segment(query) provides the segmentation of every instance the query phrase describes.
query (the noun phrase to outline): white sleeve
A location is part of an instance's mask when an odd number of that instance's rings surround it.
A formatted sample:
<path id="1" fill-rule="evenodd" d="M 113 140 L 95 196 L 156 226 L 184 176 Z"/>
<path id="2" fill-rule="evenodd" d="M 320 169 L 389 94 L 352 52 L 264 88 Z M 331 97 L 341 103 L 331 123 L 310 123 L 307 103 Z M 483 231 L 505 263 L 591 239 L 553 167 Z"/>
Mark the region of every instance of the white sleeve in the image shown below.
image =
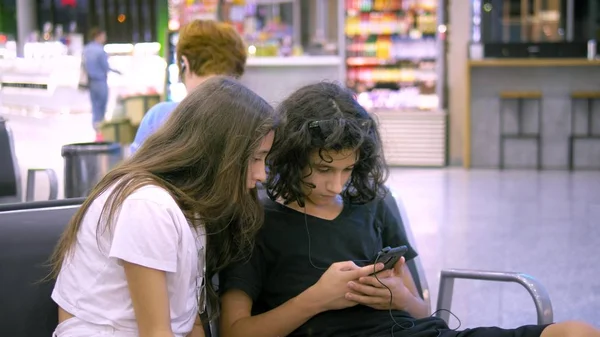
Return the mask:
<path id="1" fill-rule="evenodd" d="M 123 204 L 113 227 L 113 234 L 109 257 L 150 268 L 173 273 L 177 271 L 177 255 L 180 238 L 180 231 L 175 220 L 166 207 L 152 201 L 127 198 Z"/>

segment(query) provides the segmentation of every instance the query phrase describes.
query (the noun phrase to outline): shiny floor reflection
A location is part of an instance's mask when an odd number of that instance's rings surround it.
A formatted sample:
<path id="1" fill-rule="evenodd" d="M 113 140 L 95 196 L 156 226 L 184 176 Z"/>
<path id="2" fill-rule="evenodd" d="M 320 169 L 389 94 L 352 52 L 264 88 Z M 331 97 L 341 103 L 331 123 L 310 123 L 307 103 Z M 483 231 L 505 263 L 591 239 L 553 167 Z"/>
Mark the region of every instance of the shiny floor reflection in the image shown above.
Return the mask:
<path id="1" fill-rule="evenodd" d="M 390 186 L 404 201 L 432 291 L 433 305 L 436 300 L 439 271 L 444 268 L 461 268 L 525 272 L 537 278 L 547 287 L 553 302 L 555 320 L 582 319 L 600 327 L 600 270 L 598 266 L 600 251 L 600 172 L 579 172 L 571 174 L 564 172 L 506 171 L 464 171 L 460 169 L 438 170 L 397 170 L 392 171 Z M 533 303 L 526 291 L 516 284 L 492 283 L 479 281 L 457 280 L 455 284 L 453 312 L 461 319 L 463 326 L 496 325 L 511 327 L 535 322 L 536 317 Z M 454 320 L 451 328 L 459 324 Z"/>

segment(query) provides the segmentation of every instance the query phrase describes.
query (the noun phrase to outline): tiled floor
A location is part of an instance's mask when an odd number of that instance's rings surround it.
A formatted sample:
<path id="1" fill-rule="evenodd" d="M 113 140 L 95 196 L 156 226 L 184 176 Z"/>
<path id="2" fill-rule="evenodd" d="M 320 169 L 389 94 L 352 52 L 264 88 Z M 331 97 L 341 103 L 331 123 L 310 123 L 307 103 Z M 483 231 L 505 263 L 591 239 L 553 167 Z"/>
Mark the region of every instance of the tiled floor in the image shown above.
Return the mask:
<path id="1" fill-rule="evenodd" d="M 600 172 L 580 172 L 571 174 L 564 172 L 504 171 L 466 171 L 457 168 L 442 170 L 392 170 L 389 185 L 404 201 L 432 291 L 432 304 L 436 303 L 439 271 L 444 268 L 466 268 L 525 272 L 538 278 L 547 288 L 552 298 L 556 320 L 583 319 L 600 328 Z M 88 141 L 93 138 L 88 115 L 56 115 L 44 118 L 9 114 L 7 117 L 15 135 L 18 155 L 23 173 L 29 167 L 53 167 L 62 176 L 61 145 L 71 142 Z M 516 285 L 457 280 L 455 287 L 453 312 L 461 319 L 463 328 L 484 325 L 497 325 L 508 327 L 534 323 L 536 318 L 533 304 L 525 290 Z M 43 199 L 47 187 L 40 178 L 35 198 Z"/>
<path id="2" fill-rule="evenodd" d="M 504 171 L 466 171 L 459 169 L 444 170 L 393 170 L 389 185 L 403 198 L 432 291 L 432 303 L 436 303 L 439 270 L 446 268 L 461 268 L 525 272 L 539 279 L 547 288 L 553 302 L 555 320 L 584 319 L 600 328 L 600 172 L 584 172 L 571 174 L 564 172 Z M 535 322 L 536 317 L 532 301 L 525 290 L 517 285 L 460 280 L 455 283 L 454 304 L 452 311 L 462 320 L 463 326 L 496 325 L 511 327 Z"/>

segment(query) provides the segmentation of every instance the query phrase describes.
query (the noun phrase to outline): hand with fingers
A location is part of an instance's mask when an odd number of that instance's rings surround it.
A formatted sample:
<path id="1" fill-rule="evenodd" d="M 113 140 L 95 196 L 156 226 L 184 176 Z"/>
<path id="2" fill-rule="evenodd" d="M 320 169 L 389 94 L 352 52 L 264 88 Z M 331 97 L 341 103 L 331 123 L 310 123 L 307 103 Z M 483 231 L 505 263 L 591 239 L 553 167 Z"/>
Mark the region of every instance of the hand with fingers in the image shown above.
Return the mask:
<path id="1" fill-rule="evenodd" d="M 413 296 L 405 285 L 403 279 L 405 260 L 403 256 L 392 269 L 381 271 L 373 275 L 364 276 L 348 282 L 348 287 L 352 290 L 347 292 L 345 298 L 351 301 L 380 310 L 387 310 L 391 309 L 398 310 L 405 310 L 407 301 Z M 370 273 L 373 274 L 373 268 Z"/>
<path id="2" fill-rule="evenodd" d="M 309 288 L 307 291 L 313 301 L 315 301 L 323 311 L 332 310 L 336 310 L 354 306 L 358 304 L 357 302 L 346 298 L 346 293 L 352 290 L 348 287 L 348 283 L 352 280 L 357 280 L 372 274 L 374 270 L 378 272 L 383 269 L 383 264 L 371 265 L 363 267 L 359 267 L 352 261 L 333 263 L 324 273 L 316 284 Z"/>

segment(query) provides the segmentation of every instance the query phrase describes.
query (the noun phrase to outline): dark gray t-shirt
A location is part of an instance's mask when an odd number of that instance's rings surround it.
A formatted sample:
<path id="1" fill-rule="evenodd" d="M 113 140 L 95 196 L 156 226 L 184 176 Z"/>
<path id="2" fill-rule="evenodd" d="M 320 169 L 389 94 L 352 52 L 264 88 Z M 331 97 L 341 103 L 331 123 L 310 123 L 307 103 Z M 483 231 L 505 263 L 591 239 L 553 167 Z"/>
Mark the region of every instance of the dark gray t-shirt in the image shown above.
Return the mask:
<path id="1" fill-rule="evenodd" d="M 360 265 L 367 265 L 383 247 L 407 245 L 409 250 L 405 257 L 407 261 L 416 258 L 417 254 L 409 244 L 400 218 L 380 199 L 361 205 L 346 204 L 340 215 L 334 220 L 325 220 L 299 212 L 267 199 L 263 201 L 265 209 L 265 223 L 257 238 L 256 246 L 249 261 L 233 265 L 222 273 L 220 279 L 221 293 L 231 289 L 239 289 L 248 294 L 253 301 L 253 316 L 276 308 L 316 283 L 327 268 L 334 262 L 351 260 Z M 394 323 L 390 317 L 390 312 L 386 310 L 376 310 L 366 306 L 359 305 L 348 309 L 325 312 L 315 316 L 289 336 L 374 336 L 384 332 L 389 336 Z M 397 323 L 407 322 L 411 326 L 413 319 L 406 311 L 392 311 Z M 310 232 L 310 256 L 312 263 L 309 259 L 309 236 Z M 399 336 L 400 330 L 397 326 L 395 335 Z"/>

